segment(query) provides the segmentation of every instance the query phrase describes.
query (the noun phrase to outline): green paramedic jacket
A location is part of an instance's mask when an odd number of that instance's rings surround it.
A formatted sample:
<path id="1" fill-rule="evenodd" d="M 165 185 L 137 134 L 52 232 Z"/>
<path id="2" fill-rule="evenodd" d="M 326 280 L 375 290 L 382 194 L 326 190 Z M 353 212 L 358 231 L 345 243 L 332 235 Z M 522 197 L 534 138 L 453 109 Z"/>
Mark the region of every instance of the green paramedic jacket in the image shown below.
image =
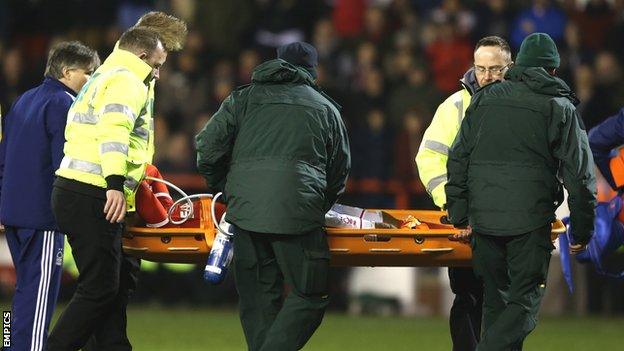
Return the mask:
<path id="1" fill-rule="evenodd" d="M 453 224 L 460 227 L 470 224 L 475 231 L 482 234 L 503 236 L 523 234 L 549 223 L 555 219 L 554 212 L 562 200 L 562 190 L 558 176 L 562 177 L 565 186 L 569 193 L 568 202 L 574 239 L 578 243 L 586 243 L 592 235 L 596 189 L 592 156 L 585 131 L 574 106 L 578 101 L 567 85 L 561 79 L 551 76 L 543 68 L 515 66 L 508 71 L 504 82 L 494 83 L 483 88 L 474 95 L 456 139 L 449 153 L 448 168 L 449 180 L 446 186 L 449 216 Z"/>
<path id="2" fill-rule="evenodd" d="M 198 171 L 202 174 L 213 191 L 224 191 L 228 205 L 226 220 L 245 230 L 264 233 L 285 234 L 302 234 L 323 226 L 325 214 L 335 202 L 339 194 L 343 192 L 350 167 L 350 154 L 347 133 L 339 112 L 339 106 L 317 89 L 311 77 L 304 69 L 296 67 L 282 60 L 278 59 L 263 63 L 254 70 L 251 84 L 237 89 L 225 99 L 220 108 L 196 137 Z"/>

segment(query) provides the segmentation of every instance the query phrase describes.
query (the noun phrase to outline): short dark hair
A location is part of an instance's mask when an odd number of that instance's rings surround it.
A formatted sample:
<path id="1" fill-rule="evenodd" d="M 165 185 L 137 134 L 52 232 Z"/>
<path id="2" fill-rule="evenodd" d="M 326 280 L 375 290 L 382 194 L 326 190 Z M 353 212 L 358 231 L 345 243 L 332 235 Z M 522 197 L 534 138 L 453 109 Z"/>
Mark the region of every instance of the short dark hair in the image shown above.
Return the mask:
<path id="1" fill-rule="evenodd" d="M 490 46 L 500 47 L 502 51 L 508 54 L 511 59 L 511 50 L 509 45 L 507 41 L 500 37 L 496 36 L 488 36 L 483 38 L 478 41 L 475 47 L 475 51 L 481 47 Z"/>
<path id="2" fill-rule="evenodd" d="M 125 50 L 138 54 L 144 52 L 150 54 L 158 47 L 159 43 L 163 45 L 157 32 L 146 27 L 132 27 L 123 33 L 119 41 L 119 48 Z"/>
<path id="3" fill-rule="evenodd" d="M 80 68 L 88 71 L 97 68 L 100 64 L 100 58 L 96 51 L 78 41 L 73 41 L 69 42 L 62 42 L 54 46 L 49 53 L 44 75 L 57 79 L 63 78 L 63 68 Z"/>

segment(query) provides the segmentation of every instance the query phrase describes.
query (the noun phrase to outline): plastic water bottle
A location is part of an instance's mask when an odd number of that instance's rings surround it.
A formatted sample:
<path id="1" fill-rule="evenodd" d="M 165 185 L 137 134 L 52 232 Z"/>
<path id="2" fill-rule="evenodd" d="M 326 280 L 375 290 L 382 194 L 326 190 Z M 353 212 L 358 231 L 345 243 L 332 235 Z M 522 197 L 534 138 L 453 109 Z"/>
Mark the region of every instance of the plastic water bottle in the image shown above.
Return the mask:
<path id="1" fill-rule="evenodd" d="M 233 249 L 232 235 L 228 235 L 218 232 L 215 238 L 205 267 L 204 276 L 204 280 L 215 285 L 220 284 L 224 279 L 227 273 L 228 267 L 231 262 L 233 255 Z M 230 234 L 230 225 L 225 222 L 225 224 L 220 227 Z"/>

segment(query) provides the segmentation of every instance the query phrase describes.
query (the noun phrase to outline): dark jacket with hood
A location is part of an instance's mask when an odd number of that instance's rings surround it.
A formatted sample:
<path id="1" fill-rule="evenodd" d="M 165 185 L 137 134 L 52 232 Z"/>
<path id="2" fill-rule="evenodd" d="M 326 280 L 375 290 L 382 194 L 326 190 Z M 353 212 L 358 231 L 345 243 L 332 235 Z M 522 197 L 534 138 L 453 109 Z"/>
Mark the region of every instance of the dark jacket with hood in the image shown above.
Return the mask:
<path id="1" fill-rule="evenodd" d="M 344 189 L 350 166 L 350 154 L 347 133 L 339 112 L 339 106 L 320 91 L 307 71 L 277 58 L 262 64 L 254 70 L 251 84 L 237 89 L 222 103 L 221 107 L 197 136 L 198 168 L 212 190 L 224 191 L 228 206 L 226 220 L 247 231 L 278 234 L 302 234 L 324 226 L 324 216 Z"/>
<path id="2" fill-rule="evenodd" d="M 562 200 L 562 190 L 558 175 L 569 192 L 568 204 L 570 208 L 574 240 L 578 243 L 586 243 L 592 235 L 595 199 L 595 180 L 593 172 L 593 161 L 586 134 L 575 108 L 578 101 L 571 90 L 561 79 L 551 76 L 543 68 L 516 66 L 508 71 L 503 82 L 497 82 L 486 86 L 475 94 L 467 111 L 458 135 L 449 153 L 448 168 L 449 180 L 446 186 L 447 200 L 450 219 L 457 226 L 471 225 L 474 231 L 481 234 L 503 236 L 523 234 L 548 224 L 555 219 L 554 213 Z"/>

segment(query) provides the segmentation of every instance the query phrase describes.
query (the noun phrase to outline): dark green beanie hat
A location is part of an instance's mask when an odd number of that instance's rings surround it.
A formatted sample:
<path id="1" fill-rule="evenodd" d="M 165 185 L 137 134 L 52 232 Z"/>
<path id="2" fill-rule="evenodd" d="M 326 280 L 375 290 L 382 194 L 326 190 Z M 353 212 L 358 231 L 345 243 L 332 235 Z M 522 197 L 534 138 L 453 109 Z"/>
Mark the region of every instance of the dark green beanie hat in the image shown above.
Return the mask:
<path id="1" fill-rule="evenodd" d="M 560 57 L 555 43 L 549 35 L 545 33 L 533 33 L 526 37 L 523 41 L 516 57 L 516 65 L 528 67 L 558 68 L 560 64 Z"/>

